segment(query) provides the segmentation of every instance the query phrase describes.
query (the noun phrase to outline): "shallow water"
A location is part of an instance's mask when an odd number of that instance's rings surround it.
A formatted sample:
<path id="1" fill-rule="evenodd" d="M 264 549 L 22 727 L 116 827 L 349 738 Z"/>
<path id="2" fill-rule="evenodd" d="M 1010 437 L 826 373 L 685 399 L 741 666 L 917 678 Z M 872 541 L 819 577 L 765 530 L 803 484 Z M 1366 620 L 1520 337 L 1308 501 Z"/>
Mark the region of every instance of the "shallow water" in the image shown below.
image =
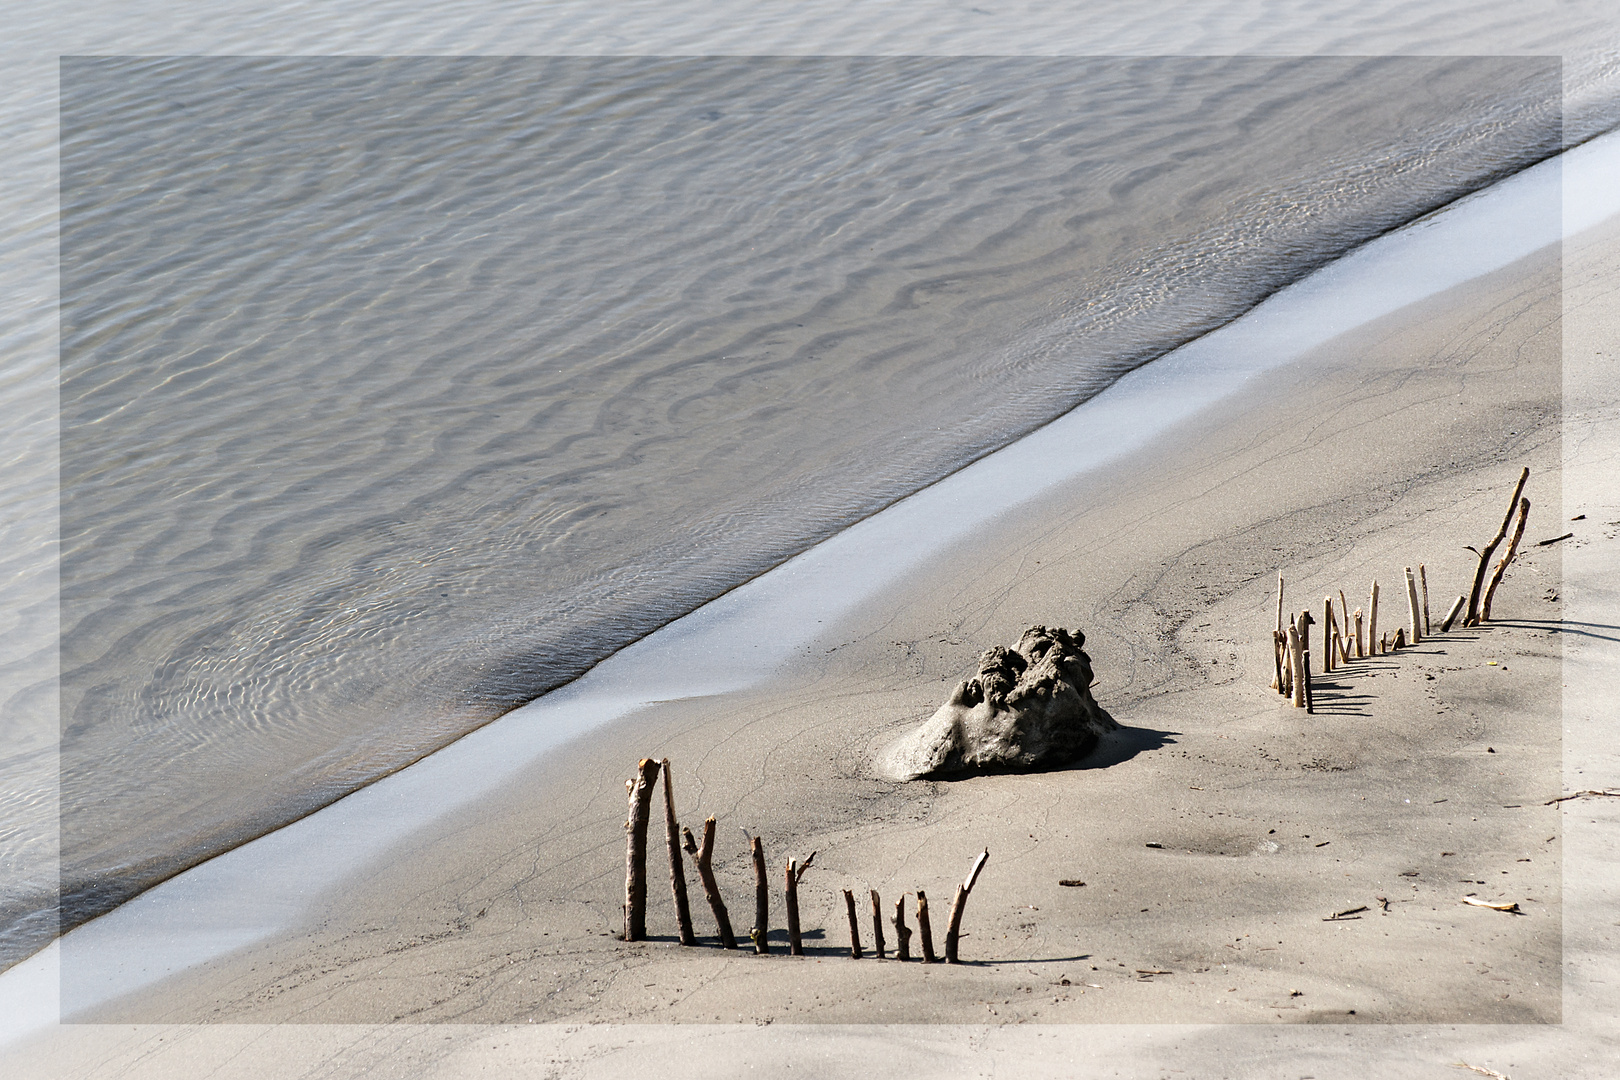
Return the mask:
<path id="1" fill-rule="evenodd" d="M 1353 245 L 1556 150 L 1560 141 L 1558 66 L 1545 60 L 1329 59 L 70 59 L 62 80 L 62 916 L 75 923 L 188 864 L 325 803 L 577 674 L 605 654 L 1068 409 L 1132 367 L 1222 322 Z M 26 925 L 53 898 L 28 887 L 6 899 L 11 958 L 38 944 Z"/>

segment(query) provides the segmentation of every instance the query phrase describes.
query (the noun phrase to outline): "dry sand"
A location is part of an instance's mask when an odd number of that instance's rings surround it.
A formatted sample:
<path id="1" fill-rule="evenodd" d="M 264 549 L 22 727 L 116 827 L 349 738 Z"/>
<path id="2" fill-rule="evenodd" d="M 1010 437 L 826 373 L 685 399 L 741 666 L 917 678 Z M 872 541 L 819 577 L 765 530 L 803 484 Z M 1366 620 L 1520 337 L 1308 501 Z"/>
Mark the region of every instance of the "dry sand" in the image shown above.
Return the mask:
<path id="1" fill-rule="evenodd" d="M 1565 559 L 1585 561 L 1584 593 L 1615 567 L 1617 498 L 1592 481 L 1615 463 L 1612 395 L 1599 356 L 1613 353 L 1620 225 L 1570 247 L 1565 301 L 1582 319 L 1581 355 L 1562 366 L 1557 248 L 1347 335 L 1138 453 L 982 530 L 836 627 L 765 687 L 652 708 L 556 756 L 475 809 L 446 818 L 314 905 L 305 927 L 183 974 L 11 1052 L 25 1075 L 287 1074 L 318 1062 L 332 1076 L 385 1067 L 401 1075 L 459 1075 L 487 1068 L 553 1075 L 624 1075 L 649 1062 L 663 1075 L 713 1075 L 767 1062 L 816 1075 L 973 1072 L 976 1051 L 1033 1076 L 1085 1054 L 1096 1068 L 1193 1067 L 1198 1075 L 1361 1075 L 1368 1055 L 1385 1061 L 1379 1075 L 1438 1075 L 1468 1047 L 1496 1048 L 1479 1062 L 1523 1077 L 1593 1075 L 1616 1030 L 1598 1003 L 1614 967 L 1602 897 L 1613 894 L 1614 860 L 1593 844 L 1617 799 L 1547 800 L 1601 778 L 1561 777 L 1563 685 L 1574 651 L 1611 648 L 1608 629 L 1565 622 Z M 1126 729 L 1078 768 L 899 785 L 871 775 L 873 755 L 933 710 L 986 646 L 1012 643 L 1031 622 L 1082 628 L 1099 678 L 1095 696 Z M 660 857 L 654 859 L 650 942 L 619 942 L 625 778 L 640 755 L 671 757 L 684 822 L 719 817 L 722 887 L 744 934 L 753 905 L 742 827 L 764 838 L 776 892 L 784 859 L 818 853 L 801 887 L 807 957 L 724 952 L 692 880 L 700 948 L 676 945 Z M 1528 546 L 1495 600 L 1499 621 L 1317 678 L 1315 715 L 1287 707 L 1268 687 L 1275 572 L 1285 572 L 1291 611 L 1343 590 L 1360 607 L 1372 577 L 1383 583 L 1382 627 L 1402 622 L 1401 568 L 1426 563 L 1435 624 L 1499 522 L 1519 466 L 1531 467 Z M 968 906 L 960 966 L 849 959 L 841 889 L 930 893 L 939 934 L 952 889 L 982 847 L 992 858 Z M 1580 919 L 1565 912 L 1565 823 L 1591 820 L 1578 882 Z M 1582 701 L 1602 702 L 1613 673 L 1582 670 Z M 1521 915 L 1463 905 L 1468 896 L 1519 903 Z M 1560 405 L 1566 390 L 1582 411 L 1566 435 Z M 1532 546 L 1571 529 L 1575 540 Z"/>

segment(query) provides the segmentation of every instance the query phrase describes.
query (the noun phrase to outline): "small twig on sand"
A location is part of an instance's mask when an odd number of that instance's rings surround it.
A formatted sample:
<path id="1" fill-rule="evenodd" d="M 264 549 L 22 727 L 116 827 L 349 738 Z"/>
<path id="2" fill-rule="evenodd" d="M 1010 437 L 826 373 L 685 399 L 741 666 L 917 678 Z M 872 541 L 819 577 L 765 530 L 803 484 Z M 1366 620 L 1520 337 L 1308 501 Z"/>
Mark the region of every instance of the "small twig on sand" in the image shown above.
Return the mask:
<path id="1" fill-rule="evenodd" d="M 984 849 L 977 858 L 964 883 L 958 887 L 953 901 L 945 943 L 947 963 L 955 964 L 960 962 L 958 958 L 958 941 L 960 934 L 960 926 L 968 896 L 989 857 L 988 850 Z"/>
<path id="2" fill-rule="evenodd" d="M 652 791 L 659 771 L 659 761 L 652 759 L 642 759 L 639 763 L 636 777 L 626 782 L 629 806 L 627 820 L 626 889 L 623 940 L 634 942 L 646 937 L 646 848 Z"/>
<path id="3" fill-rule="evenodd" d="M 1459 614 L 1466 603 L 1466 596 L 1460 594 L 1444 619 L 1441 628 L 1441 632 L 1448 632 Z"/>
<path id="4" fill-rule="evenodd" d="M 1555 798 L 1547 801 L 1542 805 L 1552 805 L 1574 799 L 1591 796 L 1620 797 L 1620 791 L 1600 790 L 1593 790 L 1589 789 Z"/>
<path id="5" fill-rule="evenodd" d="M 1560 536 L 1544 540 L 1537 542 L 1536 546 L 1548 546 L 1562 541 L 1571 538 L 1575 535 L 1572 531 Z"/>
<path id="6" fill-rule="evenodd" d="M 1452 1063 L 1452 1067 L 1469 1070 L 1495 1080 L 1511 1080 L 1511 1078 L 1500 1072 L 1485 1067 L 1474 1065 L 1459 1061 Z"/>
<path id="7" fill-rule="evenodd" d="M 1349 921 L 1360 918 L 1359 913 L 1364 912 L 1369 910 L 1369 906 L 1363 905 L 1357 907 L 1334 913 L 1334 914 L 1321 920 L 1322 921 Z"/>
<path id="8" fill-rule="evenodd" d="M 1462 902 L 1469 905 L 1507 913 L 1522 914 L 1517 902 L 1495 903 L 1484 901 L 1472 896 L 1462 897 Z"/>

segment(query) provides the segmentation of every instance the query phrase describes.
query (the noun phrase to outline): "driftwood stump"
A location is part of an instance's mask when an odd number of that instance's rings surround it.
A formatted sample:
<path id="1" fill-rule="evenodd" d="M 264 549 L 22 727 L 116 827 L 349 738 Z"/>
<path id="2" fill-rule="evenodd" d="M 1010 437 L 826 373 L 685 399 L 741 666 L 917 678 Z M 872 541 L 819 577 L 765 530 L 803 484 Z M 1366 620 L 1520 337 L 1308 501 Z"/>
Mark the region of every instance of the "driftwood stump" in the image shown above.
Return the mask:
<path id="1" fill-rule="evenodd" d="M 623 941 L 640 941 L 646 937 L 646 848 L 652 790 L 658 776 L 659 762 L 652 759 L 642 759 L 638 766 L 637 776 L 626 783 L 628 798 L 626 873 L 626 890 Z"/>
<path id="2" fill-rule="evenodd" d="M 851 945 L 850 951 L 852 959 L 861 959 L 863 954 L 860 940 L 859 923 L 855 900 L 851 890 L 846 889 L 842 891 L 846 902 L 847 915 L 850 933 Z"/>
<path id="3" fill-rule="evenodd" d="M 790 955 L 803 955 L 797 891 L 797 885 L 815 857 L 814 850 L 802 864 L 790 859 L 787 865 L 784 891 Z"/>
<path id="4" fill-rule="evenodd" d="M 1408 641 L 1414 645 L 1421 643 L 1422 638 L 1421 621 L 1421 614 L 1415 576 L 1411 567 L 1404 568 L 1407 595 L 1409 607 L 1408 635 Z"/>
<path id="5" fill-rule="evenodd" d="M 1377 621 L 1378 609 L 1379 587 L 1377 580 L 1373 580 L 1371 584 L 1368 611 L 1368 629 L 1369 651 L 1375 650 L 1375 644 L 1382 641 L 1378 633 Z"/>
<path id="6" fill-rule="evenodd" d="M 672 789 L 670 761 L 665 757 L 661 762 L 665 800 L 666 840 L 670 863 L 671 884 L 673 900 L 676 912 L 679 940 L 682 945 L 689 946 L 696 944 L 692 923 L 684 874 L 684 863 Z"/>
<path id="7" fill-rule="evenodd" d="M 1459 595 L 1442 622 L 1441 631 L 1448 632 L 1451 628 L 1453 623 L 1461 612 L 1465 604 L 1467 599 L 1465 595 Z"/>
<path id="8" fill-rule="evenodd" d="M 953 901 L 945 942 L 946 962 L 953 964 L 959 963 L 958 942 L 960 935 L 960 927 L 967 899 L 989 856 L 987 848 L 975 860 L 968 876 L 962 885 L 957 888 Z"/>
<path id="9" fill-rule="evenodd" d="M 1423 632 L 1426 636 L 1432 633 L 1430 618 L 1429 597 L 1426 579 L 1426 569 L 1424 564 L 1420 563 L 1418 567 L 1418 580 L 1421 592 Z"/>
<path id="10" fill-rule="evenodd" d="M 874 951 L 878 958 L 886 958 L 886 948 L 883 930 L 883 922 L 880 897 L 878 891 L 873 889 L 870 894 L 874 942 Z"/>

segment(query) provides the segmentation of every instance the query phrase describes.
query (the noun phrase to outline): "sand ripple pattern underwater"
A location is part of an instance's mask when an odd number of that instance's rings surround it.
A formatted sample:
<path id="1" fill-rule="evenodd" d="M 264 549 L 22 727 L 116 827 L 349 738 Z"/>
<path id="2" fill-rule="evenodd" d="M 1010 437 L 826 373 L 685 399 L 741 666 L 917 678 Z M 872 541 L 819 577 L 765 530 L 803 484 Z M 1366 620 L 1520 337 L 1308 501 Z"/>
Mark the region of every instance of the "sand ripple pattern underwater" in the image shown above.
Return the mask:
<path id="1" fill-rule="evenodd" d="M 71 926 L 196 861 L 320 806 L 579 674 L 599 658 L 825 537 L 1066 411 L 1123 372 L 1226 320 L 1352 246 L 1559 149 L 1558 67 L 1545 59 L 465 58 L 82 58 L 64 59 L 62 74 L 62 919 Z M 4 961 L 36 948 L 50 889 L 30 881 L 4 898 Z"/>

